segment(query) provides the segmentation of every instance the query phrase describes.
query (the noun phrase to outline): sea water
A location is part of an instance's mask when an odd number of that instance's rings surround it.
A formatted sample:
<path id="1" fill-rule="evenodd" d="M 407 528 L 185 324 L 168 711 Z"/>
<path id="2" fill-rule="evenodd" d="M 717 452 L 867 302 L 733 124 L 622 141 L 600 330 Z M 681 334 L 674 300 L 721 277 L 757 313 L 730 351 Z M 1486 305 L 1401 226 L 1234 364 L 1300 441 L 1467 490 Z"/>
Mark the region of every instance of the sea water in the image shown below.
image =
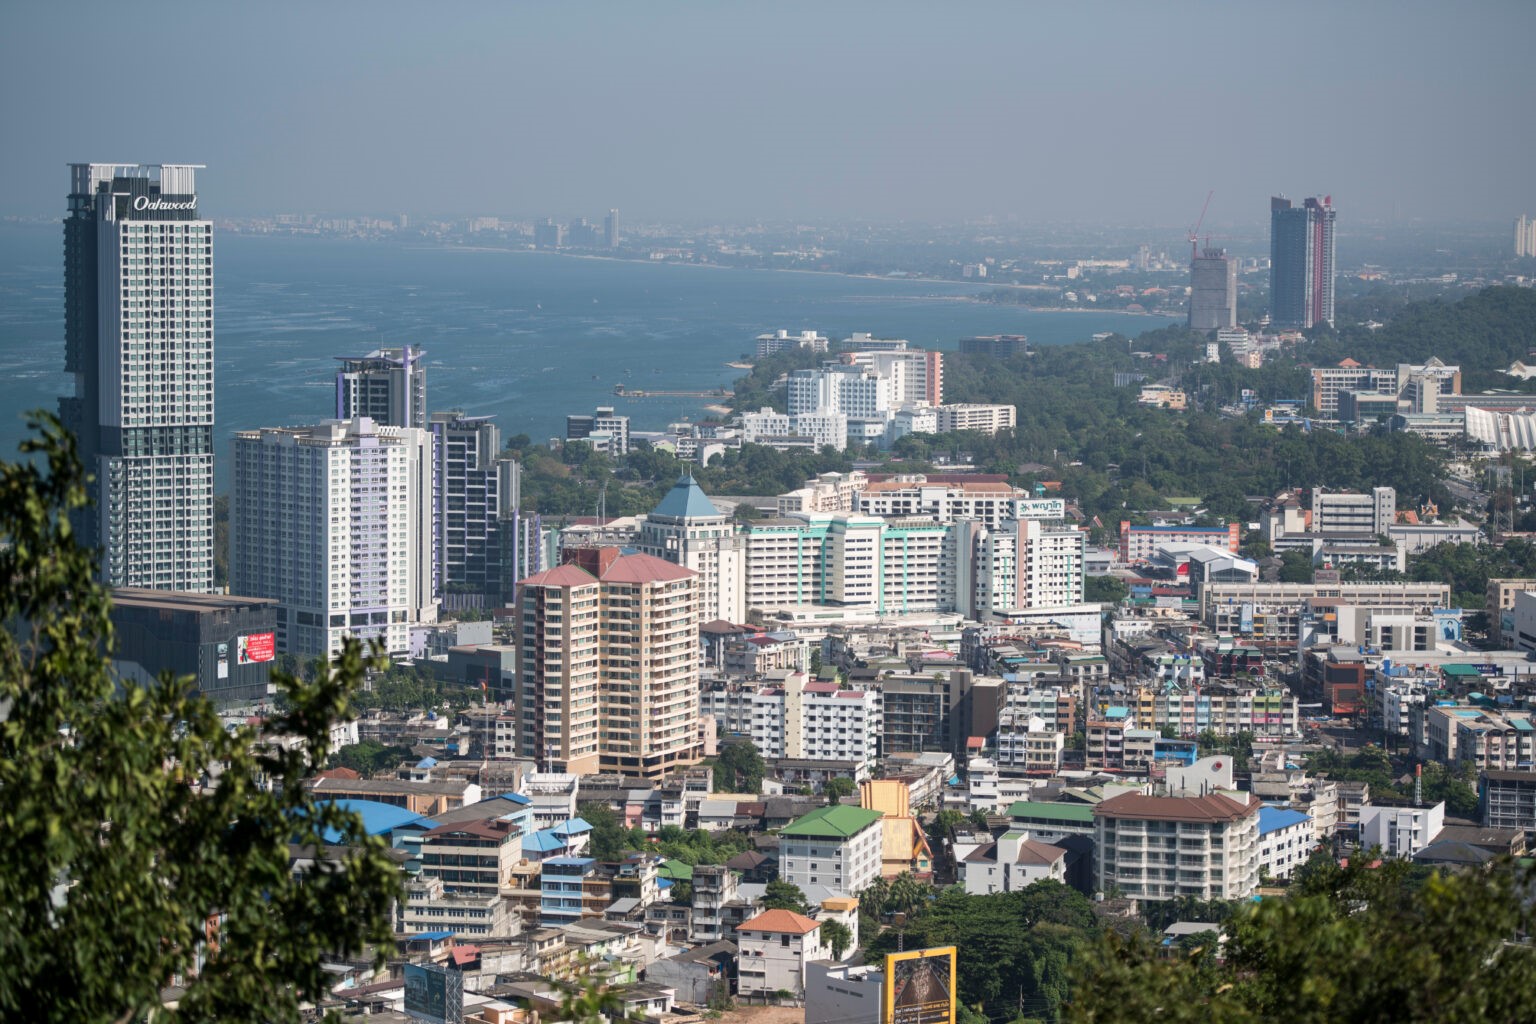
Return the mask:
<path id="1" fill-rule="evenodd" d="M 1049 312 L 971 301 L 983 285 L 718 268 L 388 241 L 221 233 L 215 234 L 215 325 L 217 490 L 227 490 L 230 437 L 237 430 L 312 423 L 334 415 L 335 359 L 408 344 L 426 349 L 428 408 L 494 415 L 505 436 L 523 433 L 540 440 L 563 435 L 565 416 L 608 404 L 631 416 L 633 431 L 662 430 L 671 422 L 709 418 L 705 398 L 619 398 L 613 389 L 701 391 L 729 386 L 743 371 L 725 365 L 752 352 L 757 334 L 812 329 L 837 340 L 856 331 L 907 339 L 915 346 L 954 349 L 962 336 L 1027 333 L 1033 345 L 1067 344 L 1107 330 L 1132 336 L 1170 321 L 1132 314 Z M 24 434 L 24 410 L 56 407 L 57 396 L 73 389 L 63 369 L 62 229 L 57 225 L 11 224 L 0 225 L 0 450 L 8 459 Z"/>

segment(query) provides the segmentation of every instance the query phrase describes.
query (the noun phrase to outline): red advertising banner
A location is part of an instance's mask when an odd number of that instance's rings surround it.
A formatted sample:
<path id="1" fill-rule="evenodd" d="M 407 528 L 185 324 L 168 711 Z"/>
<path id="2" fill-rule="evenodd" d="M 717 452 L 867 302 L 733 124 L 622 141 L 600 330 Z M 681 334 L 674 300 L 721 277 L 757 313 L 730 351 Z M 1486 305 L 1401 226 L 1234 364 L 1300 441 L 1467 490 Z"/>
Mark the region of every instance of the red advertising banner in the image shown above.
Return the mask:
<path id="1" fill-rule="evenodd" d="M 275 659 L 275 634 L 271 632 L 242 636 L 238 637 L 238 664 L 270 662 Z"/>

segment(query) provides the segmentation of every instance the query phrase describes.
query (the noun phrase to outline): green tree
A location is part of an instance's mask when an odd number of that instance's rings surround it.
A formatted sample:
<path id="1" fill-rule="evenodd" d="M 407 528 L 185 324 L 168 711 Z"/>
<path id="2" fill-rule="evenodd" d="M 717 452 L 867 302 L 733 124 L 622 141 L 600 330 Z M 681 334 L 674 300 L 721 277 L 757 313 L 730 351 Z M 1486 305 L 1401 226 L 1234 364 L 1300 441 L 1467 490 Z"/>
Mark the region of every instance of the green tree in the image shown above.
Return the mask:
<path id="1" fill-rule="evenodd" d="M 1084 582 L 1084 601 L 1091 603 L 1117 604 L 1128 596 L 1129 588 L 1122 579 L 1112 576 L 1088 576 Z"/>
<path id="2" fill-rule="evenodd" d="M 622 859 L 627 849 L 628 831 L 610 806 L 603 803 L 588 802 L 578 805 L 577 815 L 593 827 L 590 836 L 590 855 L 598 860 L 611 861 Z"/>
<path id="3" fill-rule="evenodd" d="M 1343 1021 L 1377 1024 L 1452 1021 L 1507 1021 L 1536 1019 L 1536 952 L 1516 937 L 1531 934 L 1530 871 L 1505 860 L 1486 870 L 1427 875 L 1406 862 L 1390 861 L 1377 866 L 1370 855 L 1353 857 L 1347 869 L 1326 860 L 1310 866 L 1285 900 L 1269 900 L 1236 913 L 1229 923 L 1225 963 L 1218 967 L 1202 954 L 1164 960 L 1150 943 L 1111 937 L 1078 964 L 1069 1020 L 1099 1024 L 1153 1020 L 1238 1022 L 1281 1020 L 1303 1024 Z"/>
<path id="4" fill-rule="evenodd" d="M 1280 567 L 1278 577 L 1280 582 L 1309 583 L 1313 580 L 1314 568 L 1311 558 L 1308 554 L 1295 550 L 1288 550 L 1282 553 L 1282 563 Z"/>
<path id="5" fill-rule="evenodd" d="M 844 797 L 851 796 L 857 791 L 855 784 L 852 779 L 845 777 L 836 777 L 827 780 L 823 787 L 823 792 L 829 804 L 835 804 Z"/>
<path id="6" fill-rule="evenodd" d="M 381 770 L 397 766 L 404 760 L 412 756 L 412 750 L 408 745 L 386 746 L 375 740 L 367 740 L 359 743 L 339 748 L 331 753 L 327 763 L 333 768 L 340 767 L 349 768 L 366 777 L 371 776 Z"/>
<path id="7" fill-rule="evenodd" d="M 803 914 L 809 914 L 809 906 L 804 892 L 795 884 L 782 880 L 774 880 L 765 886 L 763 905 L 765 909 L 781 909 Z"/>
<path id="8" fill-rule="evenodd" d="M 173 975 L 187 978 L 178 1020 L 298 1021 L 301 1004 L 318 1000 L 330 986 L 321 964 L 324 953 L 370 959 L 369 944 L 392 945 L 389 911 L 399 891 L 399 875 L 382 840 L 364 835 L 358 817 L 316 800 L 302 781 L 327 755 L 331 722 L 346 714 L 366 665 L 359 646 L 349 642 L 334 666 L 309 683 L 274 674 L 289 710 L 264 724 L 266 731 L 291 737 L 293 745 L 263 745 L 252 727 L 227 730 L 210 703 L 170 677 L 146 683 L 114 678 L 108 663 L 113 641 L 107 590 L 93 580 L 94 555 L 77 544 L 66 514 L 87 507 L 85 480 L 72 439 L 52 417 L 37 413 L 31 423 L 42 435 L 21 445 L 30 461 L 0 464 L 0 617 L 10 628 L 0 632 L 0 822 L 0 1017 L 101 1021 L 136 1020 L 160 1010 L 160 989 Z M 296 878 L 289 864 L 290 842 L 320 849 L 326 829 L 338 829 L 350 852 Z"/>
<path id="9" fill-rule="evenodd" d="M 891 880 L 887 906 L 888 911 L 892 913 L 905 913 L 910 917 L 927 906 L 932 891 L 931 887 L 919 881 L 908 871 L 904 871 Z"/>
<path id="10" fill-rule="evenodd" d="M 937 812 L 932 820 L 927 824 L 926 829 L 929 839 L 935 842 L 944 842 L 950 839 L 955 829 L 967 822 L 968 817 L 964 812 L 954 808 L 947 808 Z"/>
<path id="11" fill-rule="evenodd" d="M 830 949 L 834 960 L 841 960 L 844 954 L 852 943 L 852 933 L 848 926 L 834 918 L 820 922 L 821 939 Z"/>
<path id="12" fill-rule="evenodd" d="M 901 927 L 889 929 L 866 941 L 865 960 L 872 963 L 903 941 L 908 949 L 955 944 L 961 951 L 958 967 L 957 999 L 993 1020 L 1012 1020 L 1021 1003 L 1047 1011 L 1040 1015 L 1052 1019 L 1067 996 L 1070 965 L 1084 945 L 1097 937 L 1099 927 L 1090 900 L 1073 890 L 1056 882 L 1040 882 L 1015 892 L 973 896 L 956 887 L 942 891 L 919 915 L 909 916 Z"/>
<path id="13" fill-rule="evenodd" d="M 722 792 L 760 793 L 766 766 L 760 753 L 750 741 L 740 740 L 723 744 L 716 759 L 714 777 L 715 791 Z"/>

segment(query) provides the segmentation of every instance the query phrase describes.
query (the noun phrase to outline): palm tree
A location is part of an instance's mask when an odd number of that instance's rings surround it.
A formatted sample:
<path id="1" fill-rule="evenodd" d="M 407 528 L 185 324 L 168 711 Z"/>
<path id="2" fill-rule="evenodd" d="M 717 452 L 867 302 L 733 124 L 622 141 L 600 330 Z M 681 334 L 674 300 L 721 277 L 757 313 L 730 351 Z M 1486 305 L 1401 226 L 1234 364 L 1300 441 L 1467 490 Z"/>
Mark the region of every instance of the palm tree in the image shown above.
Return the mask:
<path id="1" fill-rule="evenodd" d="M 890 883 L 881 876 L 872 882 L 858 895 L 862 908 L 877 918 L 884 914 L 890 899 Z"/>
<path id="2" fill-rule="evenodd" d="M 887 904 L 890 911 L 894 913 L 904 913 L 911 916 L 928 902 L 929 889 L 913 877 L 910 872 L 903 872 L 890 882 Z"/>

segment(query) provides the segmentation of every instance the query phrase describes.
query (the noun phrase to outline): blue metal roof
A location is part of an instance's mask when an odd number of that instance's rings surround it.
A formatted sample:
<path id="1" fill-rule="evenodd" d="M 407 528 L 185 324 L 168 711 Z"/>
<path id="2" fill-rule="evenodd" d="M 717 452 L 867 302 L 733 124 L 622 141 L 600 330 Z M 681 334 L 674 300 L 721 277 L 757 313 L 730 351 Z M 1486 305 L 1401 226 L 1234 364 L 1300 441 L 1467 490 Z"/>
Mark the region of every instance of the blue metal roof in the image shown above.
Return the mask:
<path id="1" fill-rule="evenodd" d="M 529 797 L 523 795 L 515 792 L 506 792 L 508 793 L 496 794 L 486 799 L 498 799 L 505 800 L 522 805 L 530 805 L 531 801 Z"/>
<path id="2" fill-rule="evenodd" d="M 376 835 L 390 832 L 397 828 L 415 826 L 425 829 L 436 827 L 436 823 L 416 813 L 397 806 L 376 801 L 355 799 L 335 799 L 328 802 L 340 808 L 357 814 L 361 817 L 365 834 Z M 327 828 L 324 838 L 327 843 L 340 841 L 341 835 L 337 830 Z"/>
<path id="3" fill-rule="evenodd" d="M 552 831 L 559 835 L 568 836 L 592 831 L 592 826 L 582 818 L 575 817 L 553 827 Z"/>
<path id="4" fill-rule="evenodd" d="M 567 845 L 566 841 L 555 834 L 552 828 L 531 833 L 523 837 L 523 850 L 533 852 L 547 852 L 565 849 Z"/>
<path id="5" fill-rule="evenodd" d="M 1310 821 L 1309 816 L 1304 813 L 1287 808 L 1261 806 L 1259 810 L 1259 834 L 1262 836 L 1281 829 Z"/>
<path id="6" fill-rule="evenodd" d="M 722 514 L 709 500 L 690 473 L 684 474 L 651 513 L 655 516 L 677 518 L 718 517 Z"/>

